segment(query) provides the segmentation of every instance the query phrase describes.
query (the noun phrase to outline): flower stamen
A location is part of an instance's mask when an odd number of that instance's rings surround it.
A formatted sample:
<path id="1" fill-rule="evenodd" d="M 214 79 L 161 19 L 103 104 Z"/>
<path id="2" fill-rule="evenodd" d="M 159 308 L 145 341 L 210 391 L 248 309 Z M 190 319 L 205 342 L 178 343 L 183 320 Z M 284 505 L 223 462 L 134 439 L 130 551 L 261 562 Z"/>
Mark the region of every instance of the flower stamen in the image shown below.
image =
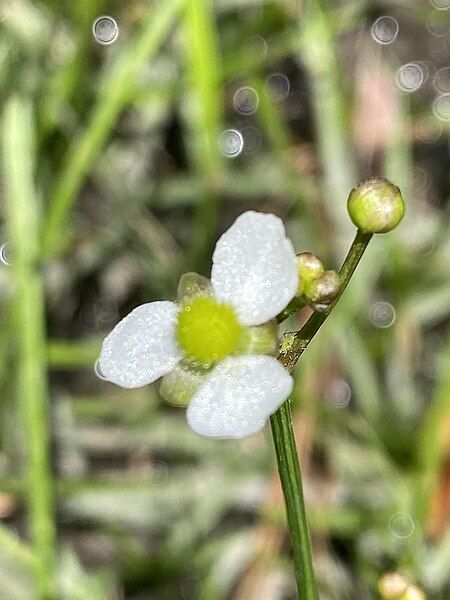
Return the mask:
<path id="1" fill-rule="evenodd" d="M 211 364 L 218 361 L 235 352 L 238 347 L 243 328 L 239 323 L 234 309 L 229 305 L 219 303 L 210 296 L 198 296 L 185 304 L 179 314 L 176 330 L 178 342 L 186 356 L 203 364 Z"/>

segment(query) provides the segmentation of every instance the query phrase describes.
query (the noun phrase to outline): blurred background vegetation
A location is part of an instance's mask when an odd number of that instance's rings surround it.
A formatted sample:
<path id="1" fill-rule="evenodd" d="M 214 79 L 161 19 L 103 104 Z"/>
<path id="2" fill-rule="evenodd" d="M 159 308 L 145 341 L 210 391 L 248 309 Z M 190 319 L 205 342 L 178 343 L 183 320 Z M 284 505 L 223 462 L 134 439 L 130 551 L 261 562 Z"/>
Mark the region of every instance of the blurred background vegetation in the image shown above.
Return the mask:
<path id="1" fill-rule="evenodd" d="M 200 439 L 186 426 L 184 410 L 164 404 L 154 387 L 125 392 L 97 378 L 93 368 L 101 340 L 119 319 L 140 303 L 174 297 L 179 274 L 196 269 L 208 276 L 213 243 L 238 214 L 250 207 L 282 216 L 298 251 L 315 251 L 331 269 L 338 267 L 354 234 L 344 206 L 350 188 L 363 177 L 384 174 L 400 186 L 409 205 L 406 219 L 394 233 L 374 238 L 345 295 L 296 368 L 295 423 L 305 483 L 317 575 L 323 600 L 378 598 L 377 582 L 384 573 L 398 570 L 435 600 L 450 598 L 450 350 L 447 321 L 450 313 L 449 172 L 450 13 L 446 0 L 322 0 L 307 2 L 292 0 L 0 0 L 1 191 L 0 340 L 0 599 L 251 599 L 272 600 L 296 598 L 284 512 L 269 431 L 236 443 Z M 115 43 L 97 44 L 91 29 L 96 18 L 105 14 L 115 17 L 120 32 Z M 220 135 L 230 129 L 239 131 L 244 141 L 240 156 L 229 157 L 240 138 Z M 373 28 L 377 17 L 392 16 L 392 22 Z M 293 328 L 306 317 L 304 311 L 287 325 Z"/>

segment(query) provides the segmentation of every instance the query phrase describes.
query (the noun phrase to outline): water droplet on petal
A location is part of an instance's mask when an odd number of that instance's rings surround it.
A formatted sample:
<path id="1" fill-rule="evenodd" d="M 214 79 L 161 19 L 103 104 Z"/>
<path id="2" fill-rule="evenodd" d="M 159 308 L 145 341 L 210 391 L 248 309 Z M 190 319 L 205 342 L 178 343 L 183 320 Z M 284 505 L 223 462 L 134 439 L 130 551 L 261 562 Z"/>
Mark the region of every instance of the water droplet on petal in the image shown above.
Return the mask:
<path id="1" fill-rule="evenodd" d="M 97 360 L 94 366 L 94 371 L 96 375 L 100 380 L 104 381 L 108 381 L 108 380 L 102 372 L 100 367 L 99 360 Z"/>
<path id="2" fill-rule="evenodd" d="M 109 45 L 115 42 L 118 36 L 119 31 L 118 26 L 116 22 L 112 17 L 108 16 L 101 16 L 96 19 L 93 25 L 93 34 L 95 41 L 102 45 Z"/>

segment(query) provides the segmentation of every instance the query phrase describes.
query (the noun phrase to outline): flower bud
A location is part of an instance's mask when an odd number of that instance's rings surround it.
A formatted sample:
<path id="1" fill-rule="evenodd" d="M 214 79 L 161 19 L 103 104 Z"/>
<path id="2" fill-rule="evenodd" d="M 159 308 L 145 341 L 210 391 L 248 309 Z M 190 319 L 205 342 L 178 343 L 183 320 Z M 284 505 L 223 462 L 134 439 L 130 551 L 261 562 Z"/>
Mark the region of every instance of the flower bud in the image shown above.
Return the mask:
<path id="1" fill-rule="evenodd" d="M 184 273 L 180 278 L 177 293 L 178 302 L 185 302 L 199 295 L 208 295 L 212 293 L 212 288 L 210 280 L 200 274 L 193 272 Z"/>
<path id="2" fill-rule="evenodd" d="M 408 586 L 408 582 L 404 576 L 397 572 L 388 573 L 381 578 L 378 584 L 378 589 L 383 600 L 399 600 L 403 598 Z"/>
<path id="3" fill-rule="evenodd" d="M 384 178 L 373 178 L 363 182 L 354 188 L 351 192 L 348 199 L 347 206 L 349 214 L 353 222 L 358 229 L 365 233 L 385 233 L 397 226 L 403 217 L 405 208 L 403 199 L 399 188 L 394 185 Z"/>
<path id="4" fill-rule="evenodd" d="M 402 597 L 401 595 L 401 600 L 426 600 L 426 596 L 425 596 L 424 592 L 417 587 L 413 585 L 408 585 L 407 589 L 404 595 Z"/>
<path id="5" fill-rule="evenodd" d="M 270 355 L 276 356 L 278 349 L 278 325 L 275 318 L 267 323 L 258 326 L 246 327 L 242 333 L 238 348 L 239 353 L 245 354 Z"/>
<path id="6" fill-rule="evenodd" d="M 297 267 L 299 275 L 299 285 L 298 296 L 302 295 L 306 283 L 318 278 L 322 276 L 325 272 L 324 266 L 319 258 L 314 254 L 307 252 L 303 252 L 296 256 Z"/>
<path id="7" fill-rule="evenodd" d="M 162 398 L 170 404 L 182 407 L 186 407 L 193 396 L 200 386 L 203 380 L 204 374 L 200 369 L 195 369 L 184 363 L 180 363 L 175 369 L 164 376 L 161 383 L 159 391 Z"/>
<path id="8" fill-rule="evenodd" d="M 329 270 L 325 272 L 321 277 L 305 282 L 304 287 L 304 295 L 308 302 L 317 305 L 328 305 L 336 298 L 339 293 L 340 285 L 340 280 L 338 274 L 334 271 Z"/>

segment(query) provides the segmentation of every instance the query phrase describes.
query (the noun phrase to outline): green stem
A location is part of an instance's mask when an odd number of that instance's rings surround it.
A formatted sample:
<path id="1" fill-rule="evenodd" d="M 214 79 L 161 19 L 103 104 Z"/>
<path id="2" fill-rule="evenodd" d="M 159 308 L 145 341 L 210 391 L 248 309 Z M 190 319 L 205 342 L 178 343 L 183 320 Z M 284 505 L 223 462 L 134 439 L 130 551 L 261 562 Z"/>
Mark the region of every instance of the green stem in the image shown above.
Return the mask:
<path id="1" fill-rule="evenodd" d="M 282 341 L 280 355 L 279 359 L 288 370 L 291 371 L 308 345 L 337 303 L 342 294 L 346 288 L 373 234 L 364 233 L 358 230 L 354 240 L 345 260 L 342 265 L 339 272 L 340 280 L 340 290 L 338 295 L 325 311 L 314 313 L 299 331 L 286 333 Z"/>
<path id="2" fill-rule="evenodd" d="M 33 183 L 33 160 L 34 132 L 31 105 L 21 98 L 12 98 L 6 105 L 3 123 L 3 158 L 6 204 L 6 217 L 13 254 L 11 267 L 14 277 L 16 294 L 15 309 L 18 355 L 17 393 L 24 425 L 23 432 L 26 443 L 26 469 L 30 527 L 36 559 L 37 599 L 53 598 L 55 581 L 54 575 L 56 552 L 56 531 L 54 518 L 50 444 L 49 411 L 46 375 L 45 312 L 43 284 L 37 265 L 39 253 L 38 235 L 39 229 L 39 217 L 38 202 Z"/>
<path id="3" fill-rule="evenodd" d="M 295 297 L 289 304 L 277 317 L 278 324 L 284 321 L 289 317 L 296 313 L 307 305 L 304 299 L 300 297 Z"/>
<path id="4" fill-rule="evenodd" d="M 311 547 L 303 495 L 301 473 L 293 429 L 290 405 L 289 399 L 271 416 L 271 425 L 280 478 L 284 495 L 289 529 L 291 535 L 294 564 L 299 596 L 300 600 L 318 600 L 318 593 L 313 571 Z M 287 369 L 291 371 L 308 345 L 330 313 L 348 284 L 372 236 L 358 231 L 346 258 L 339 272 L 341 283 L 339 295 L 324 312 L 315 312 L 300 331 L 286 334 L 283 339 L 278 359 Z"/>
<path id="5" fill-rule="evenodd" d="M 288 525 L 291 536 L 294 564 L 298 590 L 299 600 L 318 600 L 318 595 L 312 562 L 312 553 L 305 507 L 301 474 L 298 456 L 292 424 L 290 400 L 284 402 L 271 419 L 271 426 L 281 483 L 285 500 Z"/>

